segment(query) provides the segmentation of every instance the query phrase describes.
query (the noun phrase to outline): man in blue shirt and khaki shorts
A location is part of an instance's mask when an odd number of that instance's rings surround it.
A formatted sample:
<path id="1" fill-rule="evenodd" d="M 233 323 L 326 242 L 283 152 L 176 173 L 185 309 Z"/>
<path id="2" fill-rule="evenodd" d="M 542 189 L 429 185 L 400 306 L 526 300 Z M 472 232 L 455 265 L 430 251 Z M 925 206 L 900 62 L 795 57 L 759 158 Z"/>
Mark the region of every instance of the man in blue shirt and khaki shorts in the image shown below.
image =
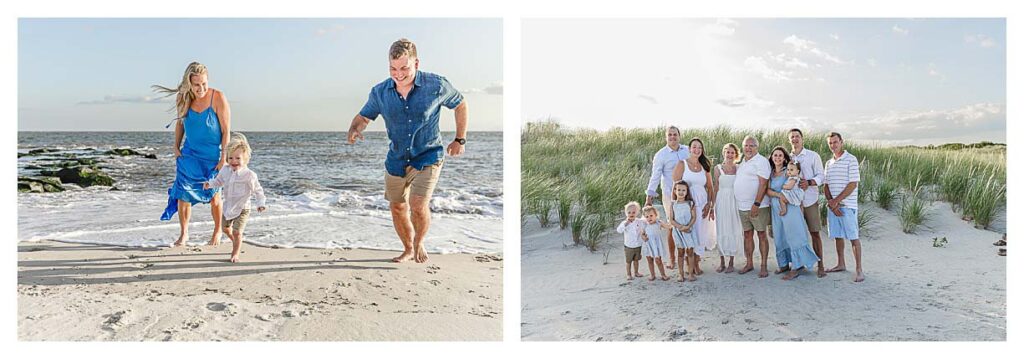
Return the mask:
<path id="1" fill-rule="evenodd" d="M 420 71 L 415 44 L 404 38 L 392 43 L 389 53 L 390 77 L 372 88 L 366 103 L 359 113 L 353 119 L 348 132 L 348 143 L 353 144 L 359 139 L 363 139 L 362 132 L 370 122 L 383 115 L 390 144 L 385 163 L 385 197 L 390 203 L 390 208 L 395 229 L 404 246 L 404 251 L 400 256 L 393 258 L 393 262 L 403 262 L 412 259 L 419 263 L 427 262 L 428 257 L 422 243 L 430 224 L 430 199 L 439 177 L 444 157 L 444 150 L 439 127 L 440 107 L 454 109 L 456 126 L 456 137 L 447 147 L 447 155 L 458 156 L 464 152 L 467 122 L 467 106 L 461 94 L 441 75 Z"/>

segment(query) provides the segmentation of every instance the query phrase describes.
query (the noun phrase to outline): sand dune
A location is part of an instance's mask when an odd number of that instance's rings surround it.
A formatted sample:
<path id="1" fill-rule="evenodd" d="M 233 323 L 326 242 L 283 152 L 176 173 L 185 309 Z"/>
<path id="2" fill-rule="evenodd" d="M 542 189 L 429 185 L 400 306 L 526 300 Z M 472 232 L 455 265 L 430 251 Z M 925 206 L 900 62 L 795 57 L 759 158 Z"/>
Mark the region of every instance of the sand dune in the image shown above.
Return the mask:
<path id="1" fill-rule="evenodd" d="M 609 236 L 607 265 L 603 253 L 590 253 L 585 248 L 572 246 L 569 231 L 540 227 L 534 219 L 523 228 L 522 251 L 522 336 L 524 340 L 633 341 L 699 340 L 752 341 L 907 341 L 1006 340 L 1006 257 L 999 257 L 993 244 L 1003 234 L 974 228 L 969 222 L 961 221 L 945 203 L 935 203 L 925 228 L 912 235 L 901 233 L 897 216 L 871 204 L 862 204 L 879 215 L 863 234 L 865 283 L 852 283 L 852 273 L 832 273 L 821 279 L 807 274 L 787 283 L 774 275 L 764 279 L 756 278 L 756 271 L 744 275 L 715 273 L 713 268 L 718 262 L 717 253 L 703 260 L 704 275 L 695 282 L 675 283 L 676 274 L 670 274 L 671 281 L 625 280 L 621 235 Z M 825 239 L 826 266 L 836 265 L 834 243 Z M 949 243 L 943 248 L 933 247 L 933 237 L 946 237 Z M 847 244 L 847 267 L 853 269 L 852 255 Z M 769 270 L 776 269 L 774 254 L 770 255 Z M 641 265 L 641 273 L 649 274 L 645 260 Z"/>

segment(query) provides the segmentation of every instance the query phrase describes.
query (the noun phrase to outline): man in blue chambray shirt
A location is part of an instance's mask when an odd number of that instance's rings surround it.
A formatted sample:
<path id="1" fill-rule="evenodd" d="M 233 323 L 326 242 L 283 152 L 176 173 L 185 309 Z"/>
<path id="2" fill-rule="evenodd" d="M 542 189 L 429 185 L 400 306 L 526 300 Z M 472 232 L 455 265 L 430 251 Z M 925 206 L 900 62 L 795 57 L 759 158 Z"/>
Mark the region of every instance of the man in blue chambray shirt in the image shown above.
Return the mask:
<path id="1" fill-rule="evenodd" d="M 462 96 L 444 77 L 431 73 L 420 71 L 415 44 L 404 38 L 394 42 L 389 50 L 390 78 L 372 87 L 366 104 L 354 118 L 348 131 L 348 143 L 353 144 L 359 139 L 363 139 L 362 132 L 371 121 L 382 115 L 390 142 L 389 149 L 385 162 L 385 198 L 389 201 L 394 227 L 405 249 L 400 256 L 393 258 L 393 262 L 403 262 L 412 259 L 419 263 L 427 262 L 428 257 L 422 243 L 430 224 L 430 212 L 429 203 L 443 164 L 444 150 L 439 127 L 440 106 L 444 106 L 455 111 L 456 133 L 455 139 L 447 146 L 447 153 L 452 156 L 460 156 L 464 151 L 467 121 L 467 106 Z"/>

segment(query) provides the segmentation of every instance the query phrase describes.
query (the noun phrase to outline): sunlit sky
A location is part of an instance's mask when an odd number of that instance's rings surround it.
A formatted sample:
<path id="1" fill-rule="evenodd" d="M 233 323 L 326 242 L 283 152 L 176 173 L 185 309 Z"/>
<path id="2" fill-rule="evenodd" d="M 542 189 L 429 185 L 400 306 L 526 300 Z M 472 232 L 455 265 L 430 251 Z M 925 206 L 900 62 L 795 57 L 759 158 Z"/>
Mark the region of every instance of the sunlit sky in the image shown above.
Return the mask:
<path id="1" fill-rule="evenodd" d="M 741 128 L 791 128 L 841 131 L 846 138 L 902 144 L 991 141 L 1006 143 L 1006 63 L 1005 20 L 999 19 L 882 19 L 530 19 L 523 22 L 523 121 L 554 119 L 568 126 L 602 129 L 613 127 L 653 127 L 671 124 L 683 127 L 702 127 L 726 124 Z"/>
<path id="2" fill-rule="evenodd" d="M 149 88 L 153 83 L 175 88 L 189 62 L 198 60 L 209 67 L 209 85 L 224 92 L 232 105 L 232 129 L 251 131 L 343 131 L 364 103 L 372 86 L 388 77 L 387 51 L 392 42 L 404 36 L 416 42 L 422 70 L 442 74 L 464 94 L 469 108 L 470 131 L 502 130 L 502 20 L 498 19 L 20 19 L 18 25 L 18 130 L 127 131 L 161 131 L 172 118 L 170 98 L 159 100 Z M 440 127 L 447 132 L 455 128 L 452 111 L 443 110 Z M 372 123 L 368 130 L 384 130 L 383 122 Z"/>

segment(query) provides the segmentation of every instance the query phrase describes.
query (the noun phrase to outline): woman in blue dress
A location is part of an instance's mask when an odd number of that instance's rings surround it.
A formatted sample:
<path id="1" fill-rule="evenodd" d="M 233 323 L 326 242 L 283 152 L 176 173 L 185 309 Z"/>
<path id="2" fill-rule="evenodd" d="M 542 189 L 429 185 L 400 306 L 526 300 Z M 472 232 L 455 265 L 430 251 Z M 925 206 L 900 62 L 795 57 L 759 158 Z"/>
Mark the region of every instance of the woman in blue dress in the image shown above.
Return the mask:
<path id="1" fill-rule="evenodd" d="M 818 259 L 809 243 L 809 234 L 800 203 L 789 203 L 781 190 L 787 179 L 786 170 L 790 160 L 788 152 L 782 146 L 777 146 L 771 152 L 770 161 L 772 168 L 767 195 L 771 197 L 772 233 L 775 241 L 776 253 L 779 268 L 775 274 L 787 272 L 782 280 L 790 280 L 800 275 L 805 268 L 810 268 L 817 263 Z M 784 216 L 779 214 L 781 206 L 789 206 Z"/>
<path id="2" fill-rule="evenodd" d="M 222 204 L 218 189 L 203 190 L 203 183 L 214 178 L 226 162 L 226 152 L 221 150 L 227 146 L 230 132 L 230 108 L 224 95 L 219 91 L 208 87 L 208 74 L 205 66 L 197 62 L 189 64 L 178 87 L 174 89 L 156 85 L 152 86 L 156 91 L 175 96 L 176 122 L 174 148 L 176 163 L 176 176 L 173 184 L 168 191 L 169 196 L 167 206 L 162 215 L 160 220 L 169 220 L 177 212 L 180 225 L 180 235 L 174 246 L 184 245 L 188 239 L 188 227 L 192 205 L 199 203 L 210 203 L 214 224 L 214 231 L 208 244 L 217 245 L 221 236 Z"/>

